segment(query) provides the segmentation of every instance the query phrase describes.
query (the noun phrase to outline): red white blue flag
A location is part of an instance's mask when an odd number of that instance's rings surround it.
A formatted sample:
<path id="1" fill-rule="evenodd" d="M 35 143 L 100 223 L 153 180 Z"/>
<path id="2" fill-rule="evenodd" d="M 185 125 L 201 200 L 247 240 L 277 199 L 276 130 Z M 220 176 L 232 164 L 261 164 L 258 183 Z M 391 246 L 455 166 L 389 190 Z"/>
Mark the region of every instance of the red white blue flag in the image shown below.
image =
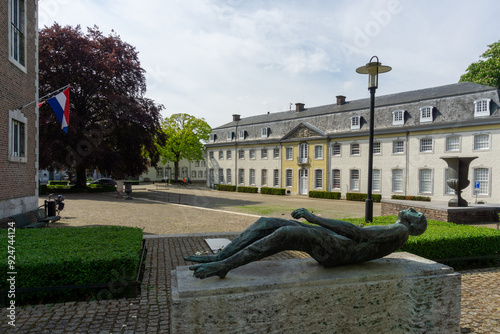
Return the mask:
<path id="1" fill-rule="evenodd" d="M 63 91 L 55 96 L 47 100 L 50 105 L 55 113 L 58 120 L 61 124 L 61 129 L 67 133 L 69 122 L 69 87 Z"/>

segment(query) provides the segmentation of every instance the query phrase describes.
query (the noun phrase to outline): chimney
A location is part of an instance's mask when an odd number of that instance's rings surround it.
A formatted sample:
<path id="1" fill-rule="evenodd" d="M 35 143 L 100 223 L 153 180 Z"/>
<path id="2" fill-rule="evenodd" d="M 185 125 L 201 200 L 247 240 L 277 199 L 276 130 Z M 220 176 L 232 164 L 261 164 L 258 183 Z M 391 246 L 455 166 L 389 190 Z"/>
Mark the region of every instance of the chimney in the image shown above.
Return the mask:
<path id="1" fill-rule="evenodd" d="M 233 120 L 234 122 L 239 121 L 240 121 L 240 115 L 238 114 L 233 114 L 232 117 L 233 115 Z"/>
<path id="2" fill-rule="evenodd" d="M 304 108 L 305 104 L 303 103 L 298 103 L 294 104 L 296 105 L 296 111 L 299 112 L 304 110 Z"/>
<path id="3" fill-rule="evenodd" d="M 341 95 L 337 96 L 336 95 L 337 101 L 337 105 L 341 105 L 345 104 L 345 101 L 346 97 Z"/>

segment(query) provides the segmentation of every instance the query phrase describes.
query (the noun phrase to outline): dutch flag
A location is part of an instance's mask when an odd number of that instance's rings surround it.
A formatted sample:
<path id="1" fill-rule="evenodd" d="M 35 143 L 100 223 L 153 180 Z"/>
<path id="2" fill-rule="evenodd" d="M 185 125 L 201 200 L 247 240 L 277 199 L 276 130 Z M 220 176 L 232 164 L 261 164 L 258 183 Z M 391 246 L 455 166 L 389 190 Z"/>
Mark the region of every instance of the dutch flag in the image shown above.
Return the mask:
<path id="1" fill-rule="evenodd" d="M 47 100 L 50 105 L 55 113 L 58 120 L 61 124 L 61 129 L 67 133 L 69 122 L 69 87 L 63 91 L 55 96 Z"/>

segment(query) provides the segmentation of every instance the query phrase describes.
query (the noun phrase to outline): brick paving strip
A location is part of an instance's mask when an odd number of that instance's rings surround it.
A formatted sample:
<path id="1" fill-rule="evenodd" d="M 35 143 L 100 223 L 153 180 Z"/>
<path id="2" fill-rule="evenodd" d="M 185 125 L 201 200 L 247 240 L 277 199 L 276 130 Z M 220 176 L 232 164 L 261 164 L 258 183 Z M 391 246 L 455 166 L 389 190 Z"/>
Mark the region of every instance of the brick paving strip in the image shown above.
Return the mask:
<path id="1" fill-rule="evenodd" d="M 189 264 L 182 257 L 200 251 L 210 251 L 204 239 L 209 238 L 234 238 L 237 233 L 217 233 L 203 235 L 145 236 L 148 251 L 145 266 L 146 266 L 140 294 L 137 298 L 124 298 L 117 300 L 82 302 L 71 302 L 21 307 L 16 309 L 16 325 L 14 329 L 7 324 L 7 308 L 0 310 L 0 333 L 35 333 L 39 334 L 78 333 L 95 333 L 99 334 L 118 333 L 169 333 L 169 313 L 170 273 L 176 266 Z M 500 333 L 500 267 L 464 272 L 462 279 L 462 317 L 461 321 L 462 333 Z M 304 257 L 308 255 L 298 252 L 283 252 L 267 259 L 274 260 Z"/>

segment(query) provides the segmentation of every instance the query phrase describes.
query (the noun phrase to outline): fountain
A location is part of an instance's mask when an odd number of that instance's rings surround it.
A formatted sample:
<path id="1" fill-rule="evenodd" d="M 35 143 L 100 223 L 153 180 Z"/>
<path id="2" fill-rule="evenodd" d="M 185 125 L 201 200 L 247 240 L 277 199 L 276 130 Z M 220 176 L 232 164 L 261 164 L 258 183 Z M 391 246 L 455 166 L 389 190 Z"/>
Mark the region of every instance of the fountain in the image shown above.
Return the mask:
<path id="1" fill-rule="evenodd" d="M 449 207 L 468 207 L 468 202 L 461 197 L 462 190 L 466 188 L 470 183 L 468 179 L 468 172 L 470 163 L 478 157 L 460 157 L 455 156 L 451 157 L 441 157 L 441 159 L 447 162 L 448 166 L 448 176 L 447 185 L 455 191 L 455 195 L 448 203 Z"/>

